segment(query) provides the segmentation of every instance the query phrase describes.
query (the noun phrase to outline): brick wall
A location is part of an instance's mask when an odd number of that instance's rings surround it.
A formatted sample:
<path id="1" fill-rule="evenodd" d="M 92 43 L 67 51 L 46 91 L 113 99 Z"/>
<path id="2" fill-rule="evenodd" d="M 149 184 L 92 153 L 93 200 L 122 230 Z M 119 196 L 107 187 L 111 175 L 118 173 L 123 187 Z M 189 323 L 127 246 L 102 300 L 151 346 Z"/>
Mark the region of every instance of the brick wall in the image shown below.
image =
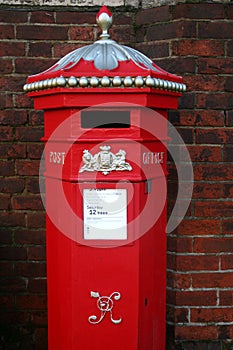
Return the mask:
<path id="1" fill-rule="evenodd" d="M 233 85 L 232 81 L 233 67 L 233 4 L 202 3 L 180 4 L 145 10 L 138 14 L 136 22 L 138 26 L 137 47 L 156 60 L 159 65 L 169 71 L 182 75 L 188 87 L 187 92 L 180 101 L 179 111 L 171 111 L 170 120 L 180 133 L 188 147 L 193 164 L 195 177 L 193 199 L 185 218 L 177 230 L 169 235 L 168 244 L 167 316 L 169 341 L 168 349 L 176 348 L 183 349 L 212 349 L 233 348 L 231 340 L 233 336 L 233 235 L 233 204 L 232 200 L 233 190 L 233 113 Z M 176 178 L 171 164 L 169 183 L 170 204 L 172 203 L 176 185 Z M 212 341 L 209 345 L 206 341 Z"/>
<path id="2" fill-rule="evenodd" d="M 233 100 L 232 96 L 233 50 L 233 5 L 225 3 L 203 3 L 185 3 L 146 10 L 120 7 L 114 10 L 115 17 L 112 36 L 115 40 L 137 48 L 155 60 L 157 64 L 169 71 L 183 76 L 189 89 L 180 101 L 179 111 L 171 111 L 170 120 L 177 128 L 188 146 L 194 166 L 195 181 L 193 199 L 186 217 L 176 231 L 169 234 L 168 249 L 168 348 L 195 349 L 193 341 L 198 345 L 196 349 L 219 349 L 223 346 L 233 346 L 226 341 L 233 338 L 232 292 L 233 288 L 233 224 L 232 179 L 233 175 L 232 152 Z M 38 178 L 38 168 L 43 146 L 40 139 L 43 134 L 43 112 L 33 110 L 32 101 L 21 92 L 27 76 L 41 71 L 75 48 L 91 42 L 97 38 L 95 19 L 97 8 L 68 9 L 60 8 L 23 8 L 19 7 L 1 7 L 0 12 L 0 51 L 2 57 L 0 83 L 0 163 L 0 195 L 1 279 L 0 283 L 1 325 L 0 349 L 46 350 L 46 280 L 44 212 L 39 193 Z M 176 179 L 171 165 L 169 188 L 169 204 L 172 203 Z"/>

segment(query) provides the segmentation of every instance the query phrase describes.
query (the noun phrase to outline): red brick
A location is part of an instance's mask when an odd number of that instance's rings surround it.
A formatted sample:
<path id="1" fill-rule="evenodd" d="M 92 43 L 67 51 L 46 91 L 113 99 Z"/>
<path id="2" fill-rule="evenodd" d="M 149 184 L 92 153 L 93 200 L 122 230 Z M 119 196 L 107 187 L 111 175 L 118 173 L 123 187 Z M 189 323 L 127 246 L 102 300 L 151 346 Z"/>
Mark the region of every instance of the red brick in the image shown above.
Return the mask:
<path id="1" fill-rule="evenodd" d="M 190 220 L 183 220 L 177 229 L 177 233 L 180 235 L 218 235 L 220 232 L 220 220 L 215 219 L 211 220 L 202 220 L 192 219 Z"/>
<path id="2" fill-rule="evenodd" d="M 42 154 L 44 149 L 44 145 L 42 143 L 38 144 L 40 143 L 36 144 L 28 144 L 27 151 L 28 149 L 28 157 L 31 159 L 41 159 Z"/>
<path id="3" fill-rule="evenodd" d="M 20 94 L 15 95 L 15 103 L 19 109 L 20 108 L 21 108 L 25 110 L 31 108 L 32 108 L 32 99 L 28 99 L 30 98 L 24 93 Z M 25 82 L 26 84 L 26 79 Z"/>
<path id="4" fill-rule="evenodd" d="M 15 60 L 15 72 L 19 74 L 25 74 L 29 75 L 36 74 L 45 70 L 51 67 L 56 61 L 46 59 L 46 58 L 19 58 Z M 21 92 L 22 90 L 22 80 L 21 82 Z"/>
<path id="5" fill-rule="evenodd" d="M 43 130 L 42 128 L 26 127 L 19 127 L 17 128 L 16 129 L 16 140 L 20 141 L 33 142 L 40 141 L 42 136 L 43 136 Z"/>
<path id="6" fill-rule="evenodd" d="M 221 339 L 226 340 L 226 344 L 230 344 L 230 346 L 232 345 L 232 341 L 231 340 L 233 337 L 233 329 L 232 325 L 220 325 L 222 326 L 218 326 L 218 335 L 219 339 Z"/>
<path id="7" fill-rule="evenodd" d="M 2 278 L 1 281 L 0 286 L 0 290 L 1 292 L 14 293 L 19 293 L 26 292 L 27 290 L 27 284 L 25 279 L 21 278 L 10 278 L 6 277 L 8 278 Z"/>
<path id="8" fill-rule="evenodd" d="M 233 146 L 231 145 L 226 145 L 224 148 L 224 161 L 229 162 L 233 162 Z"/>
<path id="9" fill-rule="evenodd" d="M 5 56 L 25 56 L 25 44 L 21 42 L 13 42 L 15 41 L 7 42 L 2 42 L 4 41 L 0 42 L 0 55 L 4 57 Z"/>
<path id="10" fill-rule="evenodd" d="M 13 295 L 1 295 L 0 298 L 0 302 L 1 308 L 13 308 L 14 304 L 14 299 Z"/>
<path id="11" fill-rule="evenodd" d="M 37 175 L 38 177 L 39 171 L 39 161 L 35 160 L 29 161 L 24 160 L 26 161 L 17 160 L 16 163 L 17 174 L 20 175 Z"/>
<path id="12" fill-rule="evenodd" d="M 191 252 L 192 250 L 192 240 L 191 238 L 177 237 L 169 237 L 168 242 L 168 251 L 182 253 L 187 252 Z"/>
<path id="13" fill-rule="evenodd" d="M 0 192 L 9 193 L 19 193 L 23 191 L 25 186 L 25 184 L 24 179 L 14 178 L 3 178 L 5 179 L 1 179 L 0 184 Z"/>
<path id="14" fill-rule="evenodd" d="M 25 260 L 27 257 L 27 252 L 26 248 L 22 247 L 18 247 L 7 246 L 3 247 L 0 247 L 0 255 L 2 260 Z"/>
<path id="15" fill-rule="evenodd" d="M 9 159 L 10 158 L 25 158 L 26 156 L 26 145 L 20 144 L 11 144 L 5 143 L 7 144 L 0 144 L 0 157 L 4 159 L 5 158 Z"/>
<path id="16" fill-rule="evenodd" d="M 0 107 L 1 109 L 8 108 L 12 108 L 13 106 L 13 100 L 12 95 L 4 92 L 5 93 L 0 93 Z M 1 120 L 1 116 L 0 119 L 0 124 L 2 124 Z M 4 111 L 2 110 L 1 112 L 3 113 Z"/>
<path id="17" fill-rule="evenodd" d="M 197 130 L 197 134 L 196 137 L 197 143 L 216 144 L 221 144 L 226 143 L 228 144 L 233 142 L 233 129 L 229 128 L 220 128 L 218 129 L 206 129 L 200 130 L 202 129 Z"/>
<path id="18" fill-rule="evenodd" d="M 29 117 L 29 124 L 33 126 L 42 126 L 44 122 L 44 116 L 43 111 L 33 110 L 31 112 L 30 110 Z"/>
<path id="19" fill-rule="evenodd" d="M 18 210 L 23 210 L 28 209 L 35 210 L 39 210 L 43 209 L 43 206 L 40 195 L 36 195 L 30 194 L 32 195 L 26 195 L 14 196 L 12 200 L 12 205 L 13 209 Z"/>
<path id="20" fill-rule="evenodd" d="M 182 74 L 196 74 L 196 58 L 192 57 L 175 57 L 171 59 L 171 57 L 159 60 L 159 66 L 164 69 L 172 73 L 184 75 Z"/>
<path id="21" fill-rule="evenodd" d="M 170 270 L 176 270 L 176 259 L 177 259 L 176 255 L 172 254 L 171 255 L 169 251 L 168 250 L 167 259 L 167 269 Z"/>
<path id="22" fill-rule="evenodd" d="M 179 108 L 184 109 L 192 109 L 196 108 L 195 94 L 191 93 L 188 93 L 188 92 L 181 97 L 183 98 L 179 100 Z"/>
<path id="23" fill-rule="evenodd" d="M 14 262 L 12 261 L 2 261 L 1 259 L 0 264 L 0 276 L 5 278 L 7 275 L 7 278 L 14 276 Z"/>
<path id="24" fill-rule="evenodd" d="M 89 41 L 92 43 L 94 40 L 94 36 L 93 27 L 87 27 L 89 26 L 82 27 L 78 26 L 76 27 L 71 27 L 70 30 L 70 40 L 78 40 Z"/>
<path id="25" fill-rule="evenodd" d="M 16 306 L 21 309 L 36 310 L 44 310 L 46 307 L 46 296 L 40 295 L 16 295 Z"/>
<path id="26" fill-rule="evenodd" d="M 233 91 L 233 86 L 232 79 L 230 77 L 226 77 L 225 87 L 225 91 L 230 92 L 228 91 Z"/>
<path id="27" fill-rule="evenodd" d="M 0 73 L 4 75 L 13 73 L 14 66 L 13 65 L 13 60 L 8 58 L 4 59 L 2 58 L 1 60 Z"/>
<path id="28" fill-rule="evenodd" d="M 198 323 L 210 322 L 214 323 L 223 322 L 232 322 L 233 320 L 233 309 L 231 308 L 213 308 L 207 309 L 203 308 L 200 308 L 196 309 L 191 309 L 191 322 Z"/>
<path id="29" fill-rule="evenodd" d="M 224 71 L 224 74 L 232 74 L 233 72 L 233 58 L 199 58 L 198 63 L 198 70 L 199 74 L 222 74 Z"/>
<path id="30" fill-rule="evenodd" d="M 228 198 L 233 198 L 233 184 L 231 183 L 229 184 L 223 184 L 223 197 Z"/>
<path id="31" fill-rule="evenodd" d="M 233 302 L 233 290 L 224 290 L 226 291 L 222 291 L 218 292 L 220 293 L 220 305 L 228 306 L 232 306 Z"/>
<path id="32" fill-rule="evenodd" d="M 182 138 L 185 144 L 190 144 L 194 143 L 194 130 L 186 128 L 178 127 L 177 130 Z"/>
<path id="33" fill-rule="evenodd" d="M 224 12 L 224 8 L 221 4 L 201 3 L 192 3 L 188 4 L 180 4 L 174 7 L 173 12 L 173 18 L 175 19 L 183 17 L 183 18 L 194 19 L 214 19 L 212 20 L 219 19 L 223 19 L 225 16 Z"/>
<path id="34" fill-rule="evenodd" d="M 45 57 L 49 58 L 52 57 L 52 44 L 48 42 L 44 42 L 45 41 L 41 42 L 30 42 L 29 45 L 29 51 L 28 55 L 31 57 Z"/>
<path id="35" fill-rule="evenodd" d="M 18 110 L 8 110 L 2 111 L 0 118 L 0 124 L 5 125 L 9 125 L 13 126 L 22 125 L 26 123 L 27 121 L 27 112 L 24 110 L 20 110 L 16 109 Z"/>
<path id="36" fill-rule="evenodd" d="M 233 287 L 233 273 L 227 272 L 222 272 L 218 273 L 214 272 L 213 273 L 209 273 L 205 272 L 207 273 L 197 273 L 192 275 L 192 278 L 193 288 L 228 288 Z M 202 299 L 202 303 L 203 301 L 205 299 Z"/>
<path id="37" fill-rule="evenodd" d="M 197 99 L 197 107 L 200 108 L 222 109 L 224 105 L 225 110 L 226 109 L 232 109 L 233 107 L 232 94 L 230 93 L 221 94 L 223 93 L 213 94 L 215 93 L 211 94 L 198 94 Z M 231 132 L 232 135 L 232 131 L 227 131 L 230 132 Z"/>
<path id="38" fill-rule="evenodd" d="M 0 76 L 0 91 L 7 92 L 13 93 L 12 92 L 12 91 L 17 92 L 22 92 L 22 77 L 14 76 Z"/>
<path id="39" fill-rule="evenodd" d="M 3 127 L 0 127 L 0 141 L 9 141 L 13 140 L 13 128 L 8 126 L 9 127 L 5 126 L 1 126 Z"/>
<path id="40" fill-rule="evenodd" d="M 130 43 L 134 41 L 134 34 L 132 26 L 124 27 L 118 26 L 114 26 L 110 29 L 109 33 L 112 39 L 122 44 L 123 43 Z"/>
<path id="41" fill-rule="evenodd" d="M 232 252 L 233 248 L 233 237 L 218 237 L 214 238 L 212 237 L 204 238 L 200 237 L 202 238 L 195 238 L 193 244 L 194 248 L 194 252 L 209 253 Z"/>
<path id="42" fill-rule="evenodd" d="M 230 39 L 227 43 L 227 56 L 233 56 L 233 41 L 231 40 Z"/>
<path id="43" fill-rule="evenodd" d="M 182 272 L 189 271 L 196 271 L 209 270 L 213 271 L 214 270 L 218 270 L 219 266 L 219 257 L 215 256 L 207 255 L 204 256 L 196 254 L 198 255 L 194 255 L 178 256 L 176 258 L 176 267 L 178 271 L 184 271 Z"/>
<path id="44" fill-rule="evenodd" d="M 222 192 L 222 185 L 218 183 L 205 183 L 201 182 L 194 185 L 193 194 L 193 198 L 201 198 L 205 199 L 216 198 L 216 199 L 221 198 Z"/>
<path id="45" fill-rule="evenodd" d="M 11 324 L 12 325 L 19 325 L 26 324 L 28 321 L 28 314 L 27 312 L 6 310 L 6 312 L 1 312 L 1 319 L 4 320 L 4 324 L 7 325 Z M 15 344 L 14 342 L 13 344 Z"/>
<path id="46" fill-rule="evenodd" d="M 160 22 L 167 21 L 171 19 L 171 15 L 170 10 L 168 6 L 163 6 L 159 7 L 142 10 L 139 12 L 138 13 L 136 17 L 136 23 L 138 26 L 148 24 Z"/>
<path id="47" fill-rule="evenodd" d="M 208 21 L 209 22 L 205 21 L 206 22 L 200 22 L 198 26 L 198 34 L 200 38 L 224 39 L 228 39 L 233 38 L 233 24 L 232 22 L 222 21 L 212 21 L 214 22 Z M 221 28 L 221 30 L 218 29 Z"/>
<path id="48" fill-rule="evenodd" d="M 36 194 L 40 193 L 39 182 L 39 178 L 33 178 L 35 177 L 26 179 L 26 189 L 28 193 L 31 193 Z"/>
<path id="49" fill-rule="evenodd" d="M 17 31 L 16 35 L 17 39 L 30 40 L 68 40 L 68 28 L 69 27 L 56 25 L 57 26 L 49 26 L 37 25 L 33 24 L 35 25 L 25 25 L 17 26 Z"/>
<path id="50" fill-rule="evenodd" d="M 45 263 L 35 262 L 19 262 L 15 263 L 15 274 L 16 276 L 25 277 L 45 277 L 46 273 L 46 268 Z"/>
<path id="51" fill-rule="evenodd" d="M 167 321 L 170 322 L 176 323 L 183 322 L 187 323 L 188 321 L 188 308 L 182 308 L 174 309 L 173 307 L 167 306 L 166 311 L 167 309 Z"/>
<path id="52" fill-rule="evenodd" d="M 120 26 L 121 25 L 129 25 L 133 26 L 134 25 L 133 18 L 132 14 L 130 13 L 118 12 L 120 13 L 115 13 L 114 16 L 114 25 Z"/>
<path id="53" fill-rule="evenodd" d="M 198 74 L 200 75 L 192 76 L 188 76 L 184 77 L 184 83 L 185 83 L 187 87 L 187 91 L 208 91 L 206 92 L 212 91 L 212 92 L 216 91 L 220 91 L 224 90 L 226 77 L 224 77 L 207 74 L 203 75 Z M 210 115 L 211 111 L 201 111 L 199 112 L 193 111 L 193 113 L 206 116 Z M 220 117 L 220 112 L 213 111 L 213 114 L 218 115 L 218 121 Z M 211 121 L 209 116 L 208 121 L 203 118 L 205 123 Z M 197 118 L 197 122 L 196 125 L 200 125 L 199 118 Z M 211 122 L 214 123 L 215 119 Z"/>
<path id="54" fill-rule="evenodd" d="M 1 228 L 0 231 L 0 244 L 3 245 L 10 245 L 12 244 L 12 240 L 14 233 L 9 229 L 5 228 Z"/>
<path id="55" fill-rule="evenodd" d="M 211 217 L 215 218 L 220 217 L 232 217 L 233 213 L 233 202 L 229 201 L 225 201 L 221 200 L 223 201 L 207 201 L 201 202 L 199 201 L 195 203 L 194 208 L 194 213 L 196 217 Z"/>
<path id="56" fill-rule="evenodd" d="M 83 46 L 82 44 L 67 43 L 63 43 L 57 42 L 53 45 L 54 56 L 55 58 L 60 59 L 62 57 L 63 57 L 69 53 Z"/>
<path id="57" fill-rule="evenodd" d="M 194 340 L 198 341 L 207 339 L 216 340 L 218 336 L 217 329 L 217 327 L 213 325 L 209 325 L 197 326 L 190 325 L 186 327 L 178 325 L 175 328 L 175 338 L 178 340 L 190 340 L 188 341 Z"/>
<path id="58" fill-rule="evenodd" d="M 168 57 L 169 55 L 169 43 L 167 42 L 161 42 L 163 43 L 157 42 L 153 42 L 149 44 L 146 43 L 146 44 L 141 43 L 136 45 L 136 49 L 143 53 L 147 56 L 151 58 L 152 60 L 155 58 Z"/>
<path id="59" fill-rule="evenodd" d="M 221 269 L 226 270 L 231 270 L 233 267 L 233 255 L 229 254 L 231 255 L 222 255 L 221 258 Z"/>
<path id="60" fill-rule="evenodd" d="M 45 244 L 45 230 L 37 230 L 29 229 L 21 230 L 17 229 L 15 233 L 15 243 L 18 244 L 37 245 L 41 245 Z"/>
<path id="61" fill-rule="evenodd" d="M 21 11 L 21 9 L 17 10 L 16 8 L 9 7 L 8 9 L 4 9 L 0 10 L 0 22 L 11 23 L 22 23 L 27 22 L 28 16 L 28 11 Z"/>
<path id="62" fill-rule="evenodd" d="M 45 226 L 45 212 L 37 212 L 33 213 L 28 213 L 27 218 L 27 224 L 29 228 L 44 228 Z"/>
<path id="63" fill-rule="evenodd" d="M 47 289 L 47 282 L 46 278 L 30 278 L 28 281 L 28 291 L 31 293 L 46 293 Z"/>
<path id="64" fill-rule="evenodd" d="M 214 181 L 223 180 L 221 181 L 231 180 L 232 178 L 233 168 L 233 164 L 228 164 L 227 168 L 226 165 L 222 164 L 215 164 L 211 163 L 210 165 L 208 164 L 195 165 L 194 168 L 194 174 L 195 180 Z"/>
<path id="65" fill-rule="evenodd" d="M 184 39 L 186 40 L 174 41 L 172 44 L 172 49 L 173 55 L 185 56 L 190 55 L 201 56 L 205 57 L 206 56 L 224 56 L 225 52 L 224 43 L 220 41 L 193 39 Z"/>
<path id="66" fill-rule="evenodd" d="M 34 311 L 30 312 L 31 321 L 32 321 L 34 325 L 39 326 L 47 326 L 47 311 L 44 311 L 40 310 L 38 311 Z M 45 346 L 42 350 L 47 348 L 47 346 Z"/>
<path id="67" fill-rule="evenodd" d="M 14 161 L 9 161 L 9 160 L 7 161 L 3 160 L 5 161 L 0 161 L 0 176 L 13 176 L 15 172 L 14 167 Z"/>
<path id="68" fill-rule="evenodd" d="M 48 24 L 55 23 L 55 13 L 53 11 L 49 11 L 48 10 L 44 11 L 33 11 L 31 14 L 30 19 L 30 23 L 36 23 L 36 24 L 40 23 L 44 23 Z"/>
<path id="69" fill-rule="evenodd" d="M 191 274 L 185 273 L 186 274 L 175 272 L 168 272 L 167 275 L 167 285 L 169 288 L 176 289 L 184 290 L 185 289 L 189 289 L 191 286 Z"/>
<path id="70" fill-rule="evenodd" d="M 69 24 L 67 25 L 74 24 L 79 24 L 79 25 L 88 23 L 89 24 L 96 24 L 96 12 L 68 11 L 58 11 L 56 14 L 56 23 L 61 24 Z"/>
<path id="71" fill-rule="evenodd" d="M 206 306 L 212 306 L 216 305 L 217 300 L 216 291 L 177 291 L 176 294 L 176 305 L 179 306 L 201 306 L 199 305 Z"/>
<path id="72" fill-rule="evenodd" d="M 180 37 L 182 38 L 187 37 L 191 37 L 195 36 L 196 32 L 196 24 L 193 22 L 188 22 L 184 20 L 182 20 L 175 22 L 171 22 L 153 25 L 149 26 L 147 30 L 147 34 L 146 37 L 148 41 L 152 41 L 156 40 L 163 39 L 163 40 L 168 39 Z"/>
<path id="73" fill-rule="evenodd" d="M 43 246 L 34 246 L 32 247 L 28 247 L 28 260 L 40 261 L 43 260 L 43 262 L 46 258 L 45 253 L 45 247 Z"/>
<path id="74" fill-rule="evenodd" d="M 226 17 L 229 19 L 233 19 L 233 8 L 232 3 L 230 3 L 226 5 Z"/>
<path id="75" fill-rule="evenodd" d="M 47 329 L 41 328 L 37 328 L 35 331 L 35 350 L 43 350 L 47 348 L 48 339 L 47 338 Z"/>
<path id="76" fill-rule="evenodd" d="M 4 194 L 0 194 L 0 210 L 7 210 L 11 208 L 11 199 L 10 195 Z"/>
<path id="77" fill-rule="evenodd" d="M 222 160 L 222 146 L 214 145 L 215 146 L 204 145 L 206 146 L 194 145 L 188 145 L 188 150 L 192 161 L 195 162 L 221 162 Z"/>
<path id="78" fill-rule="evenodd" d="M 6 212 L 1 212 L 0 215 L 0 221 L 2 226 L 9 227 L 21 226 L 25 226 L 25 215 L 24 213 Z"/>
<path id="79" fill-rule="evenodd" d="M 0 25 L 0 39 L 14 39 L 14 26 L 10 24 L 6 24 L 8 25 Z"/>
<path id="80" fill-rule="evenodd" d="M 233 234 L 233 221 L 232 219 L 228 219 L 224 220 L 223 218 L 222 223 L 222 233 L 225 234 Z"/>

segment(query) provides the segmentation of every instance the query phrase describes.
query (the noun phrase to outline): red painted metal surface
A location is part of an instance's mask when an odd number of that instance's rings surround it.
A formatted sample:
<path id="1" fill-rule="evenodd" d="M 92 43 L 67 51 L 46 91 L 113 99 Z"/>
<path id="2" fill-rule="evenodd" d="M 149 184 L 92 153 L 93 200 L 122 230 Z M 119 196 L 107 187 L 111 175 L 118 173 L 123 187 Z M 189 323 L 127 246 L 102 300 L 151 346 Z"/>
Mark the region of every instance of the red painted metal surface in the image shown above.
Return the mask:
<path id="1" fill-rule="evenodd" d="M 55 87 L 46 85 L 45 90 L 33 88 L 29 95 L 34 98 L 35 108 L 45 110 L 45 131 L 44 135 L 46 167 L 47 255 L 49 350 L 92 350 L 165 350 L 166 268 L 166 173 L 167 109 L 177 107 L 179 92 L 147 87 L 73 87 Z M 126 191 L 128 202 L 126 209 L 127 217 L 127 239 L 85 239 L 83 222 L 84 218 L 84 190 L 93 189 L 99 190 L 120 189 Z M 61 69 L 54 72 L 52 68 L 47 71 L 28 79 L 29 83 L 63 76 L 67 77 L 74 76 L 131 76 L 148 75 L 180 83 L 182 79 L 163 71 L 155 65 L 157 72 L 137 66 L 132 60 L 120 62 L 117 68 L 107 71 L 97 69 L 92 62 L 81 59 L 79 63 L 70 68 Z M 129 171 L 111 171 L 107 175 L 100 171 L 80 171 L 84 165 L 83 156 L 85 149 L 95 156 L 103 145 L 111 148 L 111 152 L 116 155 L 122 148 L 126 153 L 126 160 L 133 169 Z M 130 126 L 123 128 L 82 128 L 82 110 L 91 106 L 91 111 L 106 111 L 111 115 L 114 111 L 130 113 Z M 153 122 L 156 126 L 156 137 L 152 131 Z M 151 129 L 146 123 L 149 117 Z M 154 220 L 154 213 L 158 213 Z"/>
<path id="2" fill-rule="evenodd" d="M 49 334 L 49 349 L 99 349 L 103 350 L 112 349 L 138 350 L 149 349 L 165 350 L 165 311 L 166 281 L 166 204 L 162 203 L 162 213 L 152 227 L 140 237 L 145 221 L 149 221 L 153 211 L 159 210 L 162 175 L 156 171 L 160 164 L 144 164 L 143 159 L 144 147 L 154 153 L 159 152 L 164 154 L 162 169 L 166 177 L 166 147 L 157 139 L 152 139 L 152 135 L 133 125 L 130 129 L 110 129 L 106 135 L 106 129 L 91 129 L 84 132 L 76 123 L 76 135 L 65 135 L 63 140 L 49 140 L 54 128 L 61 124 L 62 119 L 72 114 L 73 110 L 45 111 L 45 141 L 49 139 L 46 147 L 46 183 L 47 211 L 51 210 L 57 212 L 57 220 L 67 220 L 60 201 L 58 182 L 62 180 L 57 177 L 57 168 L 62 166 L 63 188 L 69 205 L 82 222 L 83 199 L 82 194 L 83 189 L 96 187 L 100 189 L 123 188 L 134 194 L 127 208 L 127 221 L 129 226 L 139 216 L 150 196 L 151 205 L 142 218 L 143 222 L 138 221 L 135 225 L 131 225 L 128 230 L 128 243 L 124 241 L 124 246 L 115 246 L 121 242 L 109 240 L 91 241 L 91 248 L 88 241 L 83 239 L 83 225 L 67 221 L 67 226 L 77 225 L 77 241 L 68 238 L 47 218 L 47 248 L 48 282 Z M 114 153 L 121 148 L 127 150 L 127 157 L 134 165 L 132 172 L 111 172 L 108 176 L 86 172 L 78 174 L 82 163 L 82 152 L 86 148 L 96 153 L 101 143 L 110 144 Z M 114 301 L 113 317 L 122 318 L 122 323 L 113 324 L 108 313 L 99 324 L 89 324 L 88 317 L 100 313 L 96 306 L 96 300 L 90 297 L 90 291 L 96 291 L 107 296 L 114 292 L 120 292 L 121 296 L 120 301 Z M 163 141 L 167 140 L 166 122 L 160 132 L 160 136 Z M 137 117 L 142 116 L 143 112 L 134 108 L 129 111 Z M 151 192 L 146 194 L 147 180 L 151 180 Z M 64 140 L 71 145 L 67 154 L 64 150 Z M 80 112 L 76 112 L 75 119 L 80 118 Z M 162 111 L 163 117 L 166 121 L 166 112 Z M 82 132 L 81 138 L 75 138 Z M 62 155 L 64 153 L 64 165 Z M 70 129 L 72 134 L 72 124 Z"/>

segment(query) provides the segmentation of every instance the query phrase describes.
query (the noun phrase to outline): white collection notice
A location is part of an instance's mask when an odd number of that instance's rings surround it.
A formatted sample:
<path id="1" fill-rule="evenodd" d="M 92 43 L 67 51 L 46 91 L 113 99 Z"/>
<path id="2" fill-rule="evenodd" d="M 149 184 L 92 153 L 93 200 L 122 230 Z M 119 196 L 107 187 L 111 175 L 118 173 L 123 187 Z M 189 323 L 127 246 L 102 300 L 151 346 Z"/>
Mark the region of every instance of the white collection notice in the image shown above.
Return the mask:
<path id="1" fill-rule="evenodd" d="M 127 189 L 98 189 L 90 188 L 83 190 L 83 210 L 84 232 L 84 239 L 89 240 L 127 240 Z"/>

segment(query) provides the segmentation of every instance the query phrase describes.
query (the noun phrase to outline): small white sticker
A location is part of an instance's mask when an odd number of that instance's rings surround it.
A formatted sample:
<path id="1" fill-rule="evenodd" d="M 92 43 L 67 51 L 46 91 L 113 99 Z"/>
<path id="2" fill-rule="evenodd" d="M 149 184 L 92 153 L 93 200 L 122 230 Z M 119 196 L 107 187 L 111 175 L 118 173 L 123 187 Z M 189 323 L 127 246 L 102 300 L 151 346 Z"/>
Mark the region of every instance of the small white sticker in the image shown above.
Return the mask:
<path id="1" fill-rule="evenodd" d="M 89 240 L 127 240 L 127 189 L 91 189 L 83 189 L 83 208 L 84 230 L 84 239 Z"/>

